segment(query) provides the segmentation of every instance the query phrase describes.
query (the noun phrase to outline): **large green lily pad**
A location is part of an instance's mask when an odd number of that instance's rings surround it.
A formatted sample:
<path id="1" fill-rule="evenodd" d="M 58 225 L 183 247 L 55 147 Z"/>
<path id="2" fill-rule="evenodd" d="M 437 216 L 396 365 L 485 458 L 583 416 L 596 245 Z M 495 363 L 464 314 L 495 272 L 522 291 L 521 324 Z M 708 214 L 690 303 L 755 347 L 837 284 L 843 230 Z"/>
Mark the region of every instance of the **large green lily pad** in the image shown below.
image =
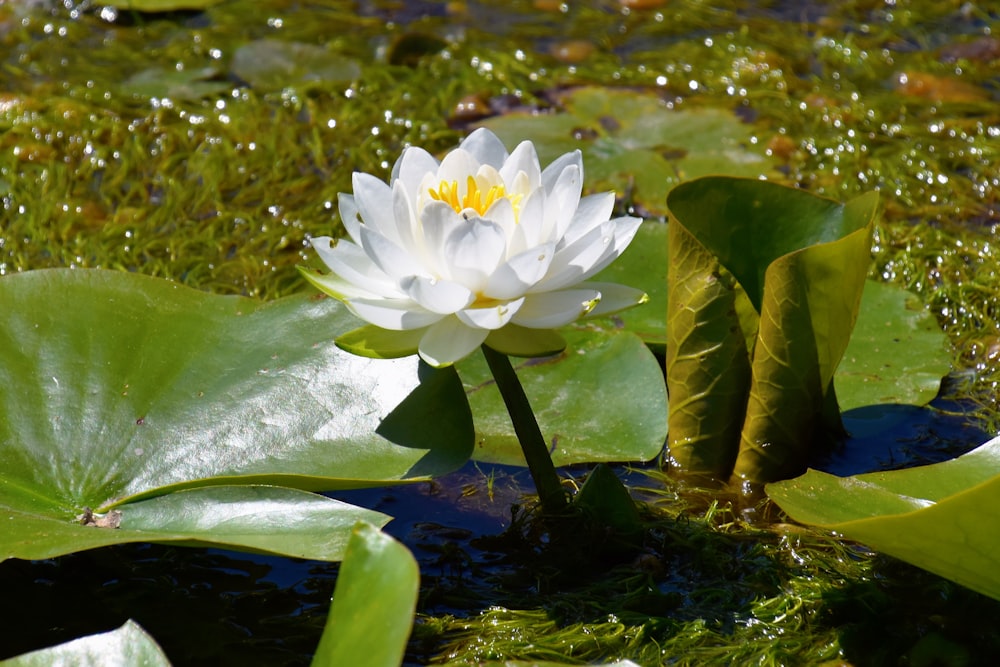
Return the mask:
<path id="1" fill-rule="evenodd" d="M 590 462 L 645 461 L 656 457 L 662 449 L 666 432 L 666 394 L 660 364 L 638 336 L 628 331 L 614 329 L 611 321 L 596 322 L 560 330 L 569 345 L 558 355 L 516 361 L 515 367 L 543 434 L 550 443 L 550 453 L 556 465 Z M 473 458 L 481 461 L 525 466 L 523 455 L 502 399 L 482 356 L 476 353 L 456 365 L 469 394 L 477 436 Z"/>
<path id="2" fill-rule="evenodd" d="M 25 509 L 23 496 L 7 491 L 0 495 L 0 519 L 5 521 L 6 529 L 0 541 L 0 560 L 12 557 L 35 560 L 49 558 L 76 551 L 131 542 L 153 542 L 200 546 L 212 546 L 319 560 L 336 561 L 342 557 L 351 527 L 361 520 L 383 526 L 390 520 L 389 516 L 301 490 L 253 485 L 213 486 L 188 489 L 122 505 L 119 509 L 101 513 L 83 511 L 70 519 L 59 510 Z"/>
<path id="3" fill-rule="evenodd" d="M 994 529 L 1000 521 L 1000 438 L 996 438 L 959 458 L 937 464 L 896 471 L 873 473 L 843 478 L 812 470 L 797 478 L 766 485 L 767 494 L 795 520 L 825 528 L 936 573 L 996 599 L 1000 599 L 1000 534 Z"/>
<path id="4" fill-rule="evenodd" d="M 0 324 L 0 380 L 11 389 L 0 397 L 0 513 L 7 527 L 0 537 L 0 557 L 41 558 L 115 542 L 182 541 L 320 558 L 338 558 L 351 525 L 360 518 L 382 525 L 387 519 L 301 491 L 331 490 L 422 479 L 454 469 L 467 460 L 474 440 L 471 419 L 461 383 L 452 370 L 435 371 L 412 358 L 389 361 L 358 358 L 337 349 L 332 340 L 352 326 L 353 318 L 333 299 L 299 296 L 268 303 L 237 297 L 211 295 L 158 279 L 110 271 L 46 270 L 0 277 L 0 299 L 5 315 Z M 111 510 L 121 512 L 120 528 L 100 527 Z M 95 526 L 80 524 L 87 507 L 96 512 Z M 436 425 L 432 433 L 423 428 L 427 419 Z"/>
<path id="5" fill-rule="evenodd" d="M 613 190 L 630 198 L 652 213 L 666 214 L 665 199 L 670 189 L 681 181 L 710 174 L 756 177 L 772 173 L 775 166 L 762 147 L 751 142 L 753 128 L 743 123 L 731 112 L 715 109 L 672 110 L 655 94 L 601 87 L 586 87 L 569 91 L 560 99 L 565 111 L 551 114 L 513 113 L 489 119 L 482 122 L 510 146 L 522 140 L 532 140 L 544 165 L 567 152 L 579 149 L 583 151 L 588 188 L 595 190 Z"/>

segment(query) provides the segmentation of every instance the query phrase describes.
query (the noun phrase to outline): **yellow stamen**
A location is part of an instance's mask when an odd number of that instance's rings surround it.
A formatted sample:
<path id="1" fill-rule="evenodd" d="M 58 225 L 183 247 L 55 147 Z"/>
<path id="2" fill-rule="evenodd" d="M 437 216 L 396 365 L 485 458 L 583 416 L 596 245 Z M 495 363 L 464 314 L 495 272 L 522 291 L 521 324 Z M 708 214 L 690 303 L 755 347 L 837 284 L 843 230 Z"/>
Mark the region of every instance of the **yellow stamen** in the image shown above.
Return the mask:
<path id="1" fill-rule="evenodd" d="M 437 190 L 430 188 L 429 193 L 432 199 L 446 203 L 459 213 L 470 208 L 481 216 L 485 214 L 491 206 L 501 199 L 507 198 L 513 205 L 516 217 L 518 206 L 524 195 L 507 195 L 504 185 L 493 185 L 484 193 L 473 176 L 468 176 L 465 195 L 459 199 L 459 189 L 457 181 L 443 181 L 439 183 Z"/>

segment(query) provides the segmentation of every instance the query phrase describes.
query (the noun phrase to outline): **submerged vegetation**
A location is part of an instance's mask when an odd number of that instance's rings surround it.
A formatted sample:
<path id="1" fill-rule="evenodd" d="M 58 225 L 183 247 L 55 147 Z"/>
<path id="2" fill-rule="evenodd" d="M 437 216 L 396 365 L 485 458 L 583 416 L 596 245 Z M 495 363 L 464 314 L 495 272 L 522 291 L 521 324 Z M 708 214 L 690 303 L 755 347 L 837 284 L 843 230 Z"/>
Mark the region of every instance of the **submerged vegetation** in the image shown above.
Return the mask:
<path id="1" fill-rule="evenodd" d="M 635 88 L 661 96 L 664 110 L 722 109 L 736 114 L 749 128 L 749 141 L 779 166 L 771 179 L 843 201 L 877 188 L 884 209 L 876 229 L 873 277 L 906 286 L 935 314 L 954 346 L 955 370 L 946 386 L 947 397 L 974 404 L 985 431 L 997 429 L 1000 374 L 1000 261 L 994 239 L 1000 219 L 1000 109 L 996 84 L 1000 15 L 980 5 L 948 1 L 807 3 L 789 2 L 433 2 L 313 3 L 292 8 L 282 0 L 221 2 L 205 10 L 149 14 L 93 4 L 46 1 L 0 3 L 0 275 L 49 267 L 105 267 L 163 277 L 211 292 L 272 299 L 305 289 L 295 267 L 310 260 L 308 235 L 343 234 L 336 213 L 337 193 L 350 191 L 352 170 L 387 178 L 392 162 L 407 143 L 438 151 L 453 147 L 480 119 L 513 111 L 556 113 L 564 88 L 586 85 Z M 520 503 L 522 489 L 503 467 L 472 473 L 467 469 L 432 484 L 363 495 L 391 515 L 406 502 L 445 498 L 495 528 L 451 528 L 447 518 L 401 516 L 387 529 L 416 550 L 424 580 L 408 661 L 463 664 L 512 659 L 586 662 L 628 657 L 640 664 L 971 664 L 1000 654 L 996 603 L 938 577 L 821 532 L 781 522 L 766 502 L 754 507 L 652 471 L 626 477 L 643 511 L 643 539 L 595 551 L 544 532 Z M 247 633 L 265 650 L 257 658 L 303 663 L 314 649 L 333 582 L 332 570 L 288 570 L 300 579 L 279 591 L 250 563 L 245 581 L 232 582 L 237 566 L 210 553 L 165 550 L 158 556 L 176 566 L 169 572 L 139 557 L 130 567 L 133 578 L 184 587 L 207 561 L 227 579 L 192 583 L 192 598 L 218 599 L 218 588 L 234 591 L 225 612 L 194 617 L 195 639 L 176 629 L 182 622 L 129 606 L 139 595 L 120 586 L 121 570 L 101 568 L 118 551 L 0 566 L 0 581 L 55 582 L 39 597 L 55 609 L 68 582 L 118 598 L 111 608 L 136 618 L 175 655 L 217 664 L 221 657 L 192 647 L 221 615 L 238 630 L 221 640 L 237 647 Z M 1 657 L 68 638 L 54 631 L 25 646 L 51 609 L 7 619 L 17 631 L 0 643 Z M 618 214 L 645 214 L 661 205 L 634 187 L 617 202 Z M 53 619 L 76 634 L 102 629 Z M 225 656 L 234 663 L 250 658 L 238 650 Z"/>

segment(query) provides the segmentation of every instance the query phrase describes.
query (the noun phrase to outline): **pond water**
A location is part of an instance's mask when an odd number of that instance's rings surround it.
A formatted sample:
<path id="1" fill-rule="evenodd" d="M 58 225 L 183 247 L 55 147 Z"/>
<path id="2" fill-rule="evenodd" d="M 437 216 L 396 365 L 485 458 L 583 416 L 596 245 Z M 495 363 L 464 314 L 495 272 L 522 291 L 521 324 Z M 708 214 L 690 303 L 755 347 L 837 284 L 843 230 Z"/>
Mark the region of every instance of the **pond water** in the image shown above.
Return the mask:
<path id="1" fill-rule="evenodd" d="M 773 177 L 841 200 L 877 187 L 885 206 L 875 249 L 875 276 L 912 288 L 937 317 L 955 348 L 956 366 L 941 413 L 902 418 L 895 442 L 825 462 L 837 474 L 932 461 L 966 450 L 995 428 L 999 351 L 996 242 L 1000 115 L 1000 12 L 988 3 L 875 0 L 836 3 L 634 0 L 479 2 L 221 2 L 203 10 L 142 14 L 91 2 L 14 0 L 0 6 L 0 274 L 53 266 L 106 267 L 166 277 L 209 291 L 272 298 L 304 289 L 293 266 L 308 260 L 307 236 L 335 232 L 335 193 L 349 191 L 352 169 L 385 176 L 402 144 L 448 149 L 478 120 L 525 109 L 550 112 L 569 86 L 598 85 L 656 91 L 667 109 L 722 109 L 734 114 L 774 165 Z M 656 471 L 616 467 L 644 505 L 651 528 L 644 544 L 596 549 L 602 537 L 587 535 L 572 545 L 540 528 L 531 516 L 530 482 L 524 470 L 473 464 L 429 485 L 336 494 L 340 498 L 396 516 L 386 529 L 415 551 L 423 577 L 418 621 L 407 657 L 410 664 L 511 659 L 590 661 L 628 657 L 642 664 L 991 664 L 1000 654 L 996 603 L 920 570 L 819 533 L 765 520 L 724 494 L 687 486 Z M 98 549 L 49 561 L 0 563 L 0 658 L 111 628 L 132 617 L 158 639 L 175 665 L 308 664 L 325 619 L 337 565 L 159 545 Z M 619 200 L 618 208 L 657 216 L 658 198 L 638 189 Z M 274 51 L 270 39 L 297 44 L 295 51 Z"/>

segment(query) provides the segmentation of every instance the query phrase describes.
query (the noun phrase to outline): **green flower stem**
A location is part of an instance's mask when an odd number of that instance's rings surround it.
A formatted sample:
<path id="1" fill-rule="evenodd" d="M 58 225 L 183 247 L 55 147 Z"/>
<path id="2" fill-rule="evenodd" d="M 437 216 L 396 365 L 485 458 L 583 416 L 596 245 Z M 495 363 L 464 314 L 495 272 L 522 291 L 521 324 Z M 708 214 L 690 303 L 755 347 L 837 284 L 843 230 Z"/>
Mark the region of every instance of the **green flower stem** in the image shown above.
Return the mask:
<path id="1" fill-rule="evenodd" d="M 502 396 L 521 446 L 544 511 L 550 513 L 562 511 L 568 503 L 549 453 L 547 446 L 521 384 L 508 357 L 483 344 L 482 349 L 485 358 Z"/>

